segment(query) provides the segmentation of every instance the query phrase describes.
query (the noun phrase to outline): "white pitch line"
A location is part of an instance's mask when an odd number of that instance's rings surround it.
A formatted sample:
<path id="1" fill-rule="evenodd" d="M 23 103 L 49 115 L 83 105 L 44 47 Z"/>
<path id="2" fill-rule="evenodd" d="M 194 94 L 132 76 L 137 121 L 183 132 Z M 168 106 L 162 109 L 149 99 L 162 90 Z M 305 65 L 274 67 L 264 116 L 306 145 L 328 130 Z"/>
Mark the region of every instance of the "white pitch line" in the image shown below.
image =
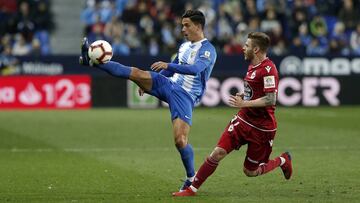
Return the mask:
<path id="1" fill-rule="evenodd" d="M 0 149 L 0 152 L 26 153 L 29 152 L 35 153 L 58 152 L 74 152 L 79 153 L 86 152 L 90 153 L 95 152 L 101 153 L 99 152 L 129 152 L 133 151 L 148 152 L 159 152 L 176 151 L 176 149 L 174 148 L 162 147 L 164 148 L 158 147 L 160 148 L 134 148 L 121 147 L 117 148 L 66 148 L 62 149 L 46 148 L 34 148 L 36 149 L 28 148 L 20 148 L 4 149 Z M 279 149 L 286 150 L 314 150 L 314 151 L 318 150 L 322 151 L 335 150 L 345 150 L 350 151 L 348 150 L 356 151 L 360 150 L 360 148 L 351 147 L 345 146 L 308 146 L 306 147 L 276 147 L 272 148 L 275 150 Z M 194 151 L 206 151 L 211 152 L 212 148 L 194 148 Z"/>

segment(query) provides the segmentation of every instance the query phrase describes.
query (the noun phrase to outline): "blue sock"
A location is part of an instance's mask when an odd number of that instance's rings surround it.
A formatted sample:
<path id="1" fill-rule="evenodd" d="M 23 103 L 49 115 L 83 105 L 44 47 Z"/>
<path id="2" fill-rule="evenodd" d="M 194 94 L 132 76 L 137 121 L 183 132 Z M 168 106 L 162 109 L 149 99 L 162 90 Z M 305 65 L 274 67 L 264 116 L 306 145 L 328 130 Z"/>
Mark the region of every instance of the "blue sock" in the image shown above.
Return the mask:
<path id="1" fill-rule="evenodd" d="M 179 153 L 180 153 L 183 164 L 186 170 L 187 177 L 193 177 L 195 175 L 194 164 L 194 155 L 192 147 L 190 144 L 187 144 L 185 147 L 180 149 L 178 148 Z"/>
<path id="2" fill-rule="evenodd" d="M 99 64 L 95 66 L 105 71 L 114 76 L 124 78 L 128 80 L 131 72 L 131 67 L 122 65 L 122 64 L 116 62 L 110 61 L 109 62 L 104 64 Z"/>

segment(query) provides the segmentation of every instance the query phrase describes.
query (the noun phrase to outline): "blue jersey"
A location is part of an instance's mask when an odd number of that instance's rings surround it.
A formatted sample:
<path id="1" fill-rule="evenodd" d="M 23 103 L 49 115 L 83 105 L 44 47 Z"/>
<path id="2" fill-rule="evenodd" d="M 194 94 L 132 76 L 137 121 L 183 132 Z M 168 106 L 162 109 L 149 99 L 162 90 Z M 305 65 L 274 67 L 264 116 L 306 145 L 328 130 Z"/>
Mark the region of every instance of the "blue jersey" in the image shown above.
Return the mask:
<path id="1" fill-rule="evenodd" d="M 217 55 L 215 49 L 211 43 L 205 38 L 205 39 L 194 43 L 188 42 L 183 43 L 180 47 L 176 59 L 172 62 L 182 65 L 192 65 L 200 62 L 206 65 L 204 70 L 193 75 L 181 73 L 175 73 L 170 79 L 175 83 L 182 87 L 191 97 L 193 100 L 194 104 L 198 103 L 205 91 L 206 83 L 209 78 L 215 63 Z"/>
<path id="2" fill-rule="evenodd" d="M 199 102 L 205 91 L 206 83 L 209 78 L 216 60 L 217 55 L 215 49 L 207 39 L 202 40 L 194 43 L 186 42 L 181 45 L 175 59 L 172 63 L 168 63 L 168 67 L 160 71 L 160 73 L 151 71 L 150 72 L 152 80 L 152 88 L 146 92 L 168 103 L 171 113 L 171 119 L 173 120 L 179 118 L 191 125 L 192 121 L 192 111 L 195 104 Z M 115 62 L 111 61 L 105 64 L 98 64 L 97 67 L 111 74 L 112 75 L 129 79 L 131 72 L 131 68 Z"/>

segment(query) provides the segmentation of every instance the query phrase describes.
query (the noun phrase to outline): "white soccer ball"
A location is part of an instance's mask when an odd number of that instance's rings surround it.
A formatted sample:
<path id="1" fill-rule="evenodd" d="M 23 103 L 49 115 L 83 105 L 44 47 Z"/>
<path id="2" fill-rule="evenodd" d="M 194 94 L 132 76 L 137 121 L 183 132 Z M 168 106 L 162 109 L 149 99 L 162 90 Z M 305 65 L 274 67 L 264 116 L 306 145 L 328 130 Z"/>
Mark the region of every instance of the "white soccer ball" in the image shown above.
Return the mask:
<path id="1" fill-rule="evenodd" d="M 91 61 L 97 64 L 101 64 L 109 62 L 111 59 L 113 54 L 112 50 L 112 46 L 106 41 L 102 40 L 97 40 L 90 45 L 88 51 L 88 56 L 90 57 Z"/>

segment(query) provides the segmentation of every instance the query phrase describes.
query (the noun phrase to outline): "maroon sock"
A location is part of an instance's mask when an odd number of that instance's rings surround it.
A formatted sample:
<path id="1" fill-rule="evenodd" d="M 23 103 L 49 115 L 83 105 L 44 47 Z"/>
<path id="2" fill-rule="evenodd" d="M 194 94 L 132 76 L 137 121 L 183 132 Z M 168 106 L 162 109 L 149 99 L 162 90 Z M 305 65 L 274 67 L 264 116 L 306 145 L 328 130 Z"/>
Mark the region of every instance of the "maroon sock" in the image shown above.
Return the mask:
<path id="1" fill-rule="evenodd" d="M 276 157 L 275 159 L 271 160 L 270 160 L 266 163 L 264 164 L 259 166 L 259 167 L 261 170 L 261 175 L 265 174 L 273 170 L 279 166 L 280 166 L 281 162 L 281 161 L 280 157 Z"/>
<path id="2" fill-rule="evenodd" d="M 217 167 L 219 162 L 215 160 L 209 156 L 204 162 L 196 174 L 194 181 L 193 180 L 192 186 L 193 186 L 198 189 L 207 178 L 215 171 Z"/>

